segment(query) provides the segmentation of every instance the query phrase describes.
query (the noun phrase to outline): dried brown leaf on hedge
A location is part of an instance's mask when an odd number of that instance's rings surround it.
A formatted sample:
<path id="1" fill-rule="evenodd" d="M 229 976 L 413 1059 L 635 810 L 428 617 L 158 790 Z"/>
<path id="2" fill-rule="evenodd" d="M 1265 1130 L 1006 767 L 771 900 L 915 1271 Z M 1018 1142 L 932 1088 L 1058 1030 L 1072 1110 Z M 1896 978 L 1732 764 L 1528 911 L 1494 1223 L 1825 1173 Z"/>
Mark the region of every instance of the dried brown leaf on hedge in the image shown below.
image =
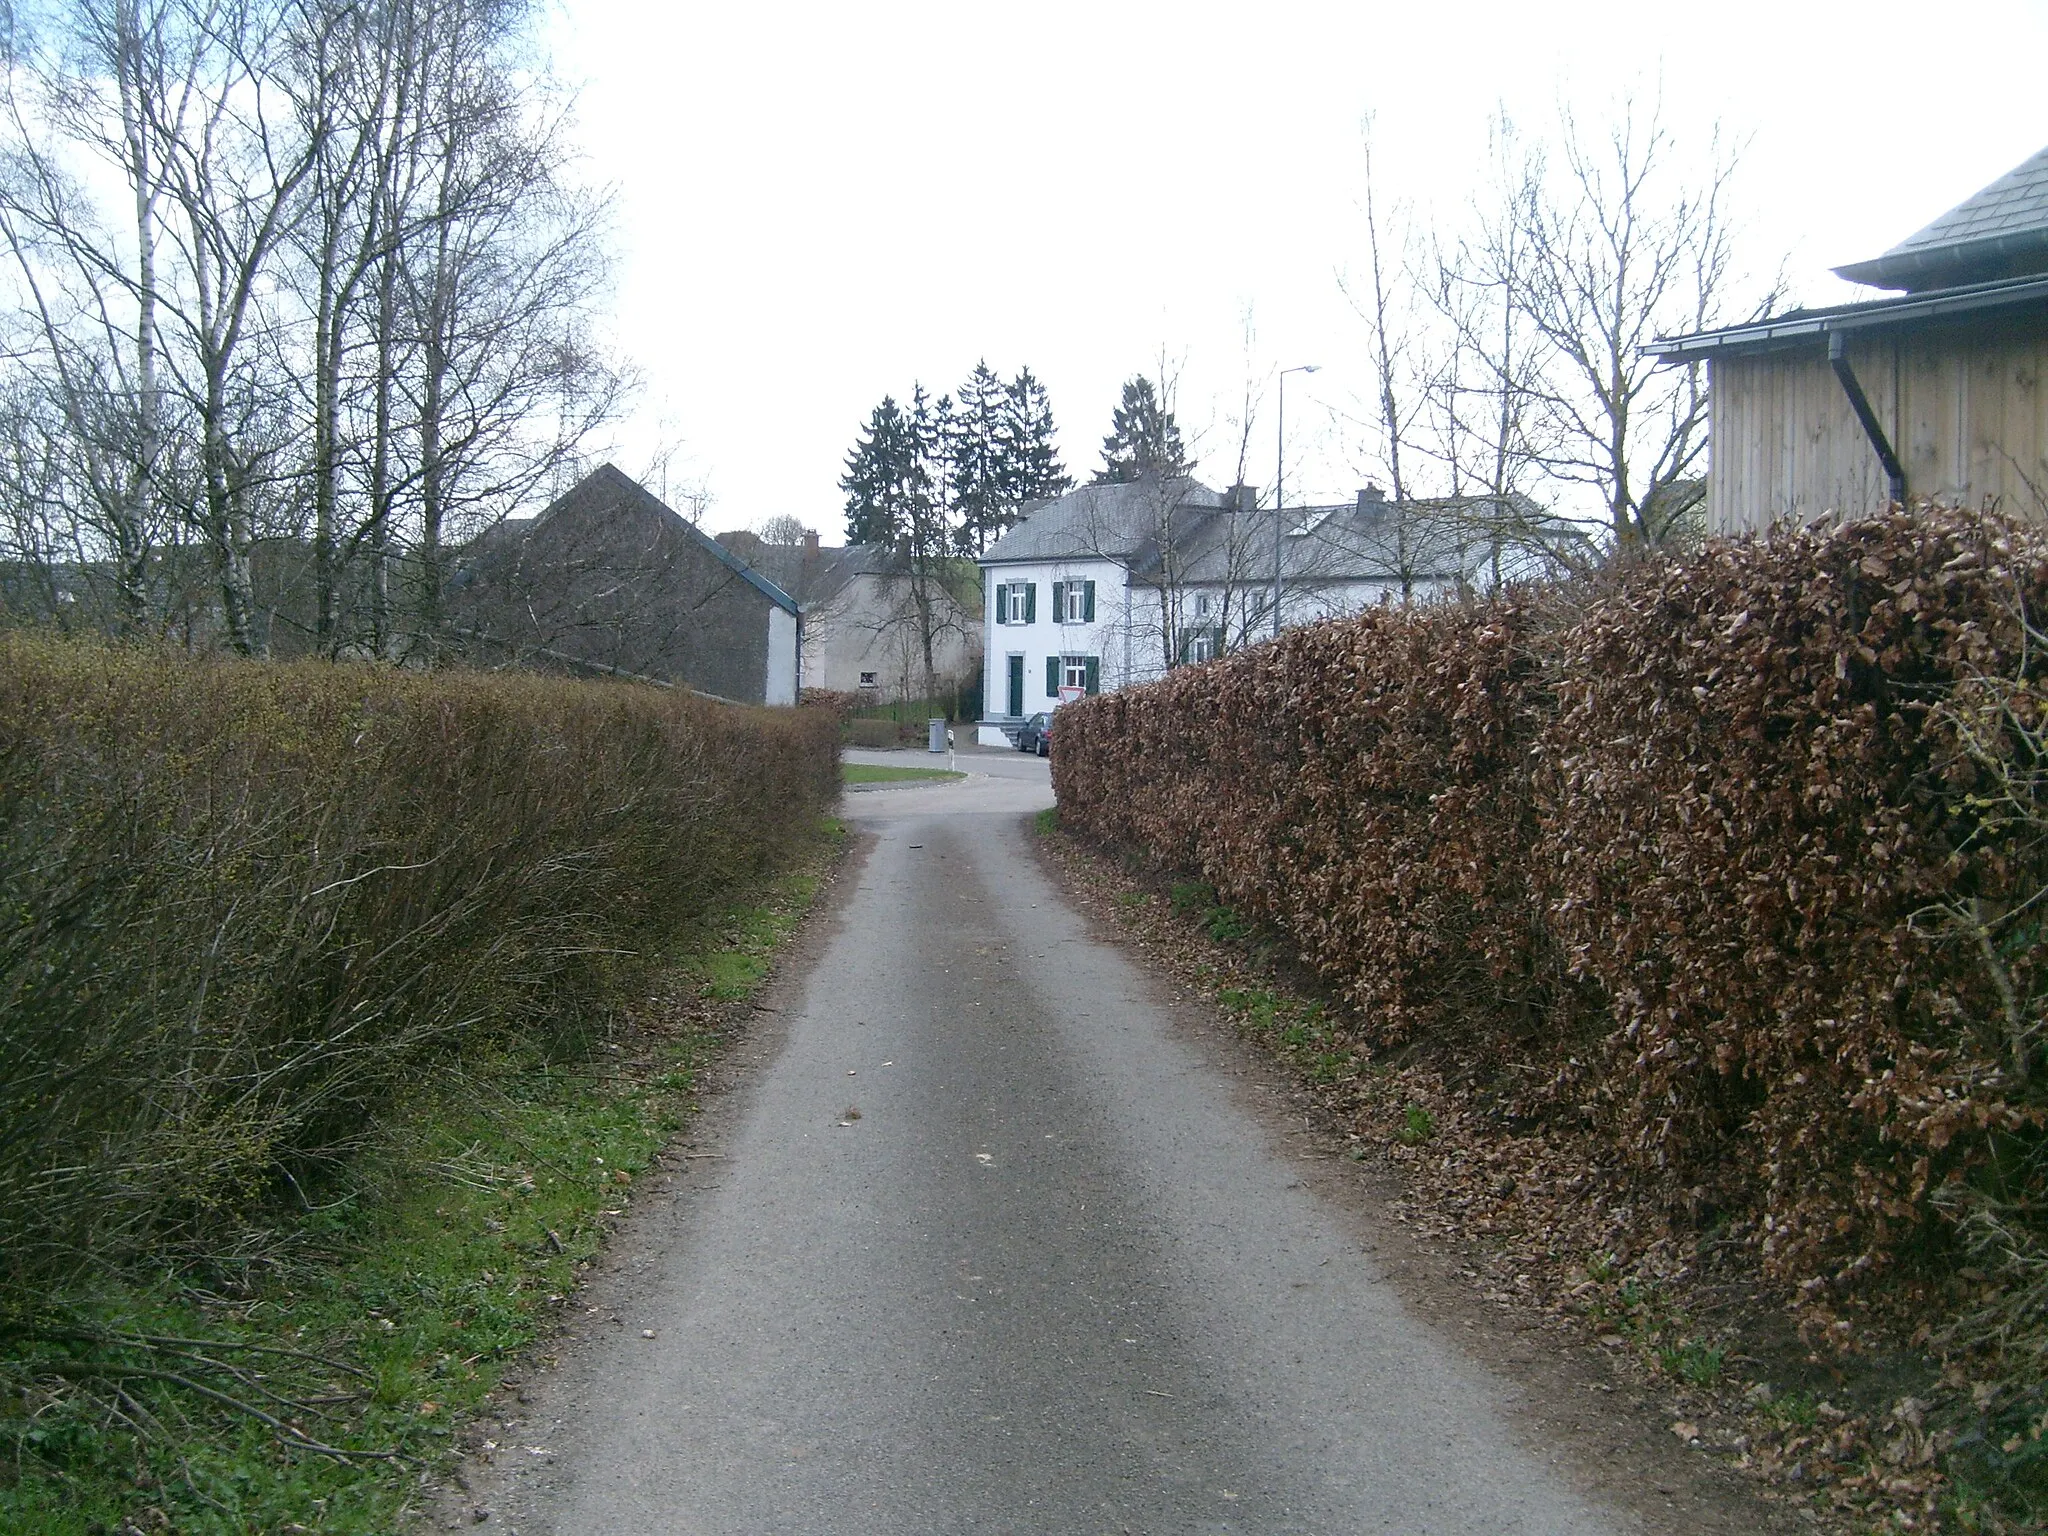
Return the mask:
<path id="1" fill-rule="evenodd" d="M 1941 511 L 1888 516 L 1620 568 L 1587 587 L 1366 614 L 1289 633 L 1274 643 L 1065 711 L 1055 777 L 1063 824 L 1168 869 L 1199 873 L 1232 910 L 1281 934 L 1350 1005 L 1366 1045 L 1446 1039 L 1490 1079 L 1515 1065 L 1511 1113 L 1592 1122 L 1658 1222 L 1724 1228 L 1747 1246 L 1821 1339 L 1852 1339 L 1842 1309 L 1888 1269 L 1954 1262 L 1944 1197 L 2012 1177 L 2041 1194 L 2039 1033 L 2045 950 L 2028 915 L 2048 881 L 2041 827 L 2009 768 L 2030 749 L 2012 721 L 2040 721 L 2024 615 L 2048 611 L 2048 547 L 2038 531 L 1997 518 Z M 1984 704 L 1985 679 L 2018 683 Z"/>

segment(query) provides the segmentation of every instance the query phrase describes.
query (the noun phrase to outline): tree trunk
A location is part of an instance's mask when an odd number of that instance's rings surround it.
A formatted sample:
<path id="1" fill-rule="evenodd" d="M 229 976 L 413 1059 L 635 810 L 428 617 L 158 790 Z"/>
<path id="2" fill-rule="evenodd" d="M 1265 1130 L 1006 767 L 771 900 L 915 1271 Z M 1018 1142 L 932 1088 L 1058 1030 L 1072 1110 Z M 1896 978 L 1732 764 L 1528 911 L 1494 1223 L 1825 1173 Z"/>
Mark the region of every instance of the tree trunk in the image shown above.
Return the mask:
<path id="1" fill-rule="evenodd" d="M 161 405 L 158 379 L 157 312 L 158 301 L 155 241 L 155 197 L 149 152 L 138 99 L 143 83 L 140 34 L 132 0 L 127 1 L 116 16 L 117 82 L 133 194 L 137 253 L 137 320 L 136 347 L 138 440 L 121 511 L 115 518 L 119 623 L 122 632 L 136 635 L 147 627 L 149 574 Z"/>

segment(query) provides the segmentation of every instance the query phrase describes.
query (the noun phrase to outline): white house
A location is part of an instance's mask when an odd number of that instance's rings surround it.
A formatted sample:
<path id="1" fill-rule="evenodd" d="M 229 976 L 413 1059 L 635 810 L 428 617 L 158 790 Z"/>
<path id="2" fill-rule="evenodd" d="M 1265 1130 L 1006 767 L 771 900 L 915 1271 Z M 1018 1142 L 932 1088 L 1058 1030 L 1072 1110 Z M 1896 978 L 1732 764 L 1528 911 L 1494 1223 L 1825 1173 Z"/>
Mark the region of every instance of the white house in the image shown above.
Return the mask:
<path id="1" fill-rule="evenodd" d="M 1447 514 L 1448 503 L 1391 503 L 1369 486 L 1354 503 L 1286 509 L 1276 532 L 1273 510 L 1258 508 L 1249 486 L 1221 493 L 1184 479 L 1088 486 L 1035 506 L 980 557 L 985 597 L 985 711 L 977 735 L 984 745 L 1011 744 L 1021 721 L 1070 697 L 1157 679 L 1169 668 L 1239 648 L 1272 632 L 1276 564 L 1283 627 L 1340 615 L 1386 600 L 1419 599 L 1458 589 L 1473 579 L 1476 551 L 1456 532 L 1470 525 Z"/>

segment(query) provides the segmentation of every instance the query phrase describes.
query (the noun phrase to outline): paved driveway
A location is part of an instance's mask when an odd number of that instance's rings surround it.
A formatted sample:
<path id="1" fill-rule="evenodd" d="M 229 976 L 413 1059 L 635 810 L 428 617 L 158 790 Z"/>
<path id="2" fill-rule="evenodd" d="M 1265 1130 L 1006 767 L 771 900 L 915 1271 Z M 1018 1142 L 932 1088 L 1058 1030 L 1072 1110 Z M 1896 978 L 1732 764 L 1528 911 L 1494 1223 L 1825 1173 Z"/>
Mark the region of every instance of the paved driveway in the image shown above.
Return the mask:
<path id="1" fill-rule="evenodd" d="M 1045 763 L 1002 752 L 960 755 L 966 782 L 845 797 L 866 842 L 811 962 L 774 996 L 786 1034 L 727 1113 L 727 1130 L 680 1199 L 635 1218 L 646 1251 L 605 1292 L 617 1318 L 552 1390 L 541 1470 L 500 1517 L 525 1535 L 795 1536 L 1107 1533 L 1488 1536 L 1626 1530 L 1516 1436 L 1514 1387 L 1479 1368 L 1407 1309 L 1376 1267 L 1357 1222 L 1308 1189 L 1271 1125 L 1173 1018 L 1169 986 L 1090 931 L 1047 878 L 1030 846 L 1029 813 L 1051 802 Z"/>

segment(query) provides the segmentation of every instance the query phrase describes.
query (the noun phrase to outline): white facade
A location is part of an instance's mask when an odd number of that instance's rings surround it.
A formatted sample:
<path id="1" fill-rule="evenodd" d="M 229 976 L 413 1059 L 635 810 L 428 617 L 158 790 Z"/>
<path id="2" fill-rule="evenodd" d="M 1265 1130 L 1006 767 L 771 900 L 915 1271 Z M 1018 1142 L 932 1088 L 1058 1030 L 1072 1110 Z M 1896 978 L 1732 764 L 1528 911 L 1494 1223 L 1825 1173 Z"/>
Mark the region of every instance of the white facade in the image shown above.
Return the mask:
<path id="1" fill-rule="evenodd" d="M 797 615 L 778 605 L 770 605 L 767 611 L 768 627 L 764 703 L 773 706 L 794 706 L 799 694 L 799 620 Z"/>
<path id="2" fill-rule="evenodd" d="M 1201 662 L 1266 638 L 1273 625 L 1274 513 L 1249 505 L 1248 492 L 1224 498 L 1186 481 L 1170 485 L 1089 486 L 1034 508 L 984 555 L 984 712 L 978 735 L 984 745 L 1008 744 L 1017 722 L 1058 707 L 1063 690 L 1110 691 L 1160 678 L 1170 667 Z M 1366 493 L 1355 506 L 1289 509 L 1280 534 L 1283 628 L 1361 611 L 1380 602 L 1431 599 L 1460 586 L 1460 571 L 1396 560 L 1387 530 L 1397 521 L 1377 493 Z M 1405 503 L 1400 521 L 1407 534 L 1419 527 L 1419 504 Z"/>
<path id="3" fill-rule="evenodd" d="M 1018 720 L 1057 708 L 1062 687 L 1080 687 L 1085 693 L 1120 687 L 1133 680 L 1127 572 L 1114 561 L 1097 557 L 1068 560 L 984 564 L 984 720 Z M 999 725 L 981 724 L 977 736 L 983 745 L 1008 745 L 1009 738 Z"/>
<path id="4" fill-rule="evenodd" d="M 1160 588 L 1135 582 L 1125 567 L 1109 559 L 1070 560 L 985 564 L 984 717 L 977 734 L 981 745 L 1010 745 L 1006 725 L 1058 707 L 1062 686 L 1081 686 L 1085 692 L 1110 691 L 1158 679 L 1168 670 L 1170 640 L 1173 664 L 1198 663 L 1265 637 L 1271 624 L 1268 589 L 1224 584 L 1190 584 L 1169 596 L 1179 610 L 1168 623 Z M 1283 615 L 1286 628 L 1356 612 L 1400 597 L 1398 583 L 1354 579 L 1283 592 Z M 1438 595 L 1438 582 L 1414 589 L 1416 601 Z"/>

